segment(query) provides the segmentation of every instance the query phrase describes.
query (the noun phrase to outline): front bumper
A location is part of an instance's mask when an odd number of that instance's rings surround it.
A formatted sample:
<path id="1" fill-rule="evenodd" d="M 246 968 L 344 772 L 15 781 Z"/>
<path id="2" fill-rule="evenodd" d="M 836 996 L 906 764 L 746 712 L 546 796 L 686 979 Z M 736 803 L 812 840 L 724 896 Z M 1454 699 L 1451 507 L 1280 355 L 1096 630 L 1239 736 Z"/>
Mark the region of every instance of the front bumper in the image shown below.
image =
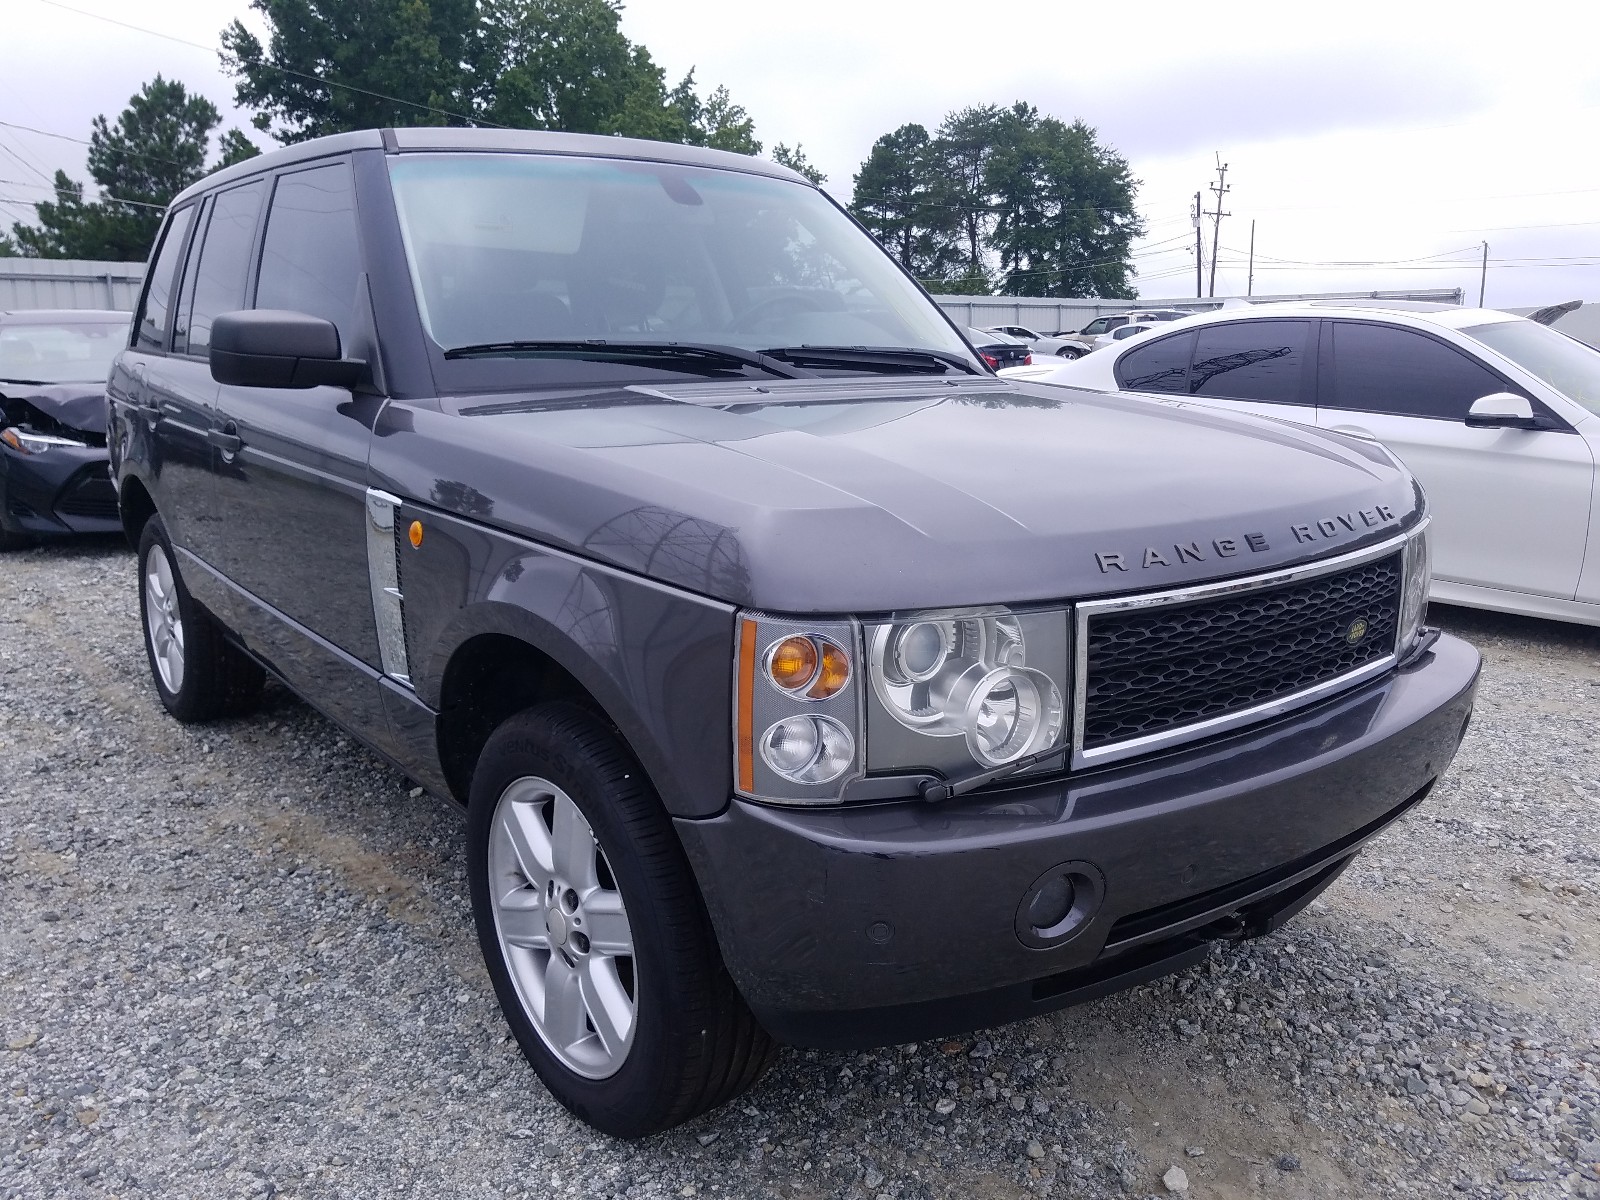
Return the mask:
<path id="1" fill-rule="evenodd" d="M 907 802 L 818 810 L 775 808 L 737 800 L 715 819 L 676 821 L 707 902 L 729 971 L 759 1020 L 779 1039 L 808 1046 L 855 1047 L 902 1042 L 1014 1020 L 1086 1000 L 1199 961 L 1213 938 L 1267 933 L 1329 885 L 1363 843 L 1422 799 L 1453 758 L 1471 713 L 1480 660 L 1472 646 L 1445 635 L 1418 662 L 1355 690 L 1271 723 L 1186 749 L 1061 780 L 982 794 L 941 806 Z M 1097 904 L 1066 937 L 1043 948 L 1023 942 L 1022 915 L 1033 883 L 1070 862 L 1101 883 Z"/>
<path id="2" fill-rule="evenodd" d="M 110 479 L 108 451 L 104 448 L 61 446 L 40 454 L 23 455 L 0 442 L 0 529 L 16 534 L 45 538 L 76 534 L 116 533 L 121 531 L 116 492 Z"/>

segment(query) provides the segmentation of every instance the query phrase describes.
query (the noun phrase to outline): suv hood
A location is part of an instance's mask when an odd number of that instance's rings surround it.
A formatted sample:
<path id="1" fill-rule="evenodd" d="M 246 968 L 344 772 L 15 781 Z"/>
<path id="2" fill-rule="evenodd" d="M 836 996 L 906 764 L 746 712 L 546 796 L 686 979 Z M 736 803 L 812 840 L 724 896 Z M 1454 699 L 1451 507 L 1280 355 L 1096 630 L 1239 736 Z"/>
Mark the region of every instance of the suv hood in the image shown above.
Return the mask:
<path id="1" fill-rule="evenodd" d="M 701 384 L 556 397 L 543 393 L 445 401 L 440 412 L 389 404 L 378 417 L 372 463 L 381 486 L 547 544 L 736 604 L 790 612 L 873 612 L 956 605 L 1042 601 L 1162 588 L 1258 571 L 1347 551 L 1394 536 L 1416 520 L 1423 502 L 1409 475 L 1377 444 L 1201 407 L 986 378 L 970 380 L 798 380 L 759 385 Z"/>

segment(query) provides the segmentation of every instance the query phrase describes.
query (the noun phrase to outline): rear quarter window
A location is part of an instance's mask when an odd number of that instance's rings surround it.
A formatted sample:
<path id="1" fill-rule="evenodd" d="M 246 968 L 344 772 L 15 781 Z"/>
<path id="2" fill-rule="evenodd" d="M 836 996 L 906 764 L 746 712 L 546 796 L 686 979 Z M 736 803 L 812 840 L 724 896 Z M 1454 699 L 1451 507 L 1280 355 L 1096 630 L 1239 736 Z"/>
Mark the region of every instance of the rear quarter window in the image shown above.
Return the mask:
<path id="1" fill-rule="evenodd" d="M 1177 394 L 1187 394 L 1189 365 L 1195 340 L 1195 333 L 1191 331 L 1148 341 L 1123 355 L 1116 365 L 1115 377 L 1119 387 L 1130 390 Z"/>

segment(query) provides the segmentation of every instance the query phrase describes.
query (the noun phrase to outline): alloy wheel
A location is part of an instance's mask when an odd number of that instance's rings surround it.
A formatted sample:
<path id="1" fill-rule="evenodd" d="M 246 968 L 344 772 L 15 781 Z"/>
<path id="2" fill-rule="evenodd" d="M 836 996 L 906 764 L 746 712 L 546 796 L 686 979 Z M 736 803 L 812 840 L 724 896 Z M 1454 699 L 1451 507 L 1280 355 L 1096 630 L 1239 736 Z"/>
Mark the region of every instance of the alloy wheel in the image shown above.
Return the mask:
<path id="1" fill-rule="evenodd" d="M 621 1068 L 632 1045 L 637 1021 L 638 1003 L 633 938 L 623 898 L 589 822 L 564 790 L 544 778 L 524 777 L 513 781 L 501 794 L 491 823 L 488 856 L 490 898 L 500 950 L 526 1015 L 550 1051 L 568 1068 L 587 1079 L 605 1079 Z"/>
<path id="2" fill-rule="evenodd" d="M 176 580 L 169 558 L 162 546 L 153 546 L 146 558 L 144 578 L 146 628 L 152 651 L 152 657 L 163 685 L 170 694 L 177 695 L 183 687 L 185 668 L 185 631 L 179 603 Z"/>

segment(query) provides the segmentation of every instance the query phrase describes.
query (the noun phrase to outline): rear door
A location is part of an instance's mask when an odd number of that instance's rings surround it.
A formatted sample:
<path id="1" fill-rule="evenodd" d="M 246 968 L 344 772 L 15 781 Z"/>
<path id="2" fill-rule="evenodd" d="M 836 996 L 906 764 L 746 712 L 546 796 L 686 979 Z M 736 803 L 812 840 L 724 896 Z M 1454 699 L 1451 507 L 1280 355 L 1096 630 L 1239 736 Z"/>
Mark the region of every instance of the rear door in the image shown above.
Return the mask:
<path id="1" fill-rule="evenodd" d="M 192 259 L 196 225 L 206 210 L 201 201 L 174 210 L 164 227 L 135 320 L 130 350 L 121 356 L 108 387 L 117 428 L 126 432 L 126 458 L 135 464 L 176 547 L 193 552 L 204 540 L 204 522 L 209 509 L 212 451 L 206 439 L 208 392 L 197 395 L 183 363 L 171 354 L 173 327 L 182 301 L 185 255 Z M 209 601 L 202 582 L 199 593 L 203 602 Z"/>
<path id="2" fill-rule="evenodd" d="M 1464 420 L 1473 401 L 1506 390 L 1528 396 L 1527 391 L 1452 343 L 1419 330 L 1372 321 L 1328 319 L 1324 323 L 1318 421 L 1325 427 L 1377 438 L 1402 459 L 1422 483 L 1434 518 L 1431 537 L 1434 576 L 1446 582 L 1566 599 L 1575 597 L 1584 556 L 1595 459 L 1586 440 L 1532 395 L 1534 410 L 1560 422 L 1556 430 L 1468 428 Z"/>
<path id="3" fill-rule="evenodd" d="M 186 548 L 207 565 L 218 566 L 224 554 L 223 532 L 217 509 L 214 472 L 218 461 L 216 401 L 219 389 L 209 369 L 209 334 L 215 316 L 243 308 L 267 183 L 259 178 L 219 192 L 208 198 L 188 254 L 165 373 L 168 385 L 162 399 L 168 411 L 164 423 L 169 441 L 189 448 L 183 461 L 204 464 L 204 470 L 184 475 L 182 501 Z"/>

